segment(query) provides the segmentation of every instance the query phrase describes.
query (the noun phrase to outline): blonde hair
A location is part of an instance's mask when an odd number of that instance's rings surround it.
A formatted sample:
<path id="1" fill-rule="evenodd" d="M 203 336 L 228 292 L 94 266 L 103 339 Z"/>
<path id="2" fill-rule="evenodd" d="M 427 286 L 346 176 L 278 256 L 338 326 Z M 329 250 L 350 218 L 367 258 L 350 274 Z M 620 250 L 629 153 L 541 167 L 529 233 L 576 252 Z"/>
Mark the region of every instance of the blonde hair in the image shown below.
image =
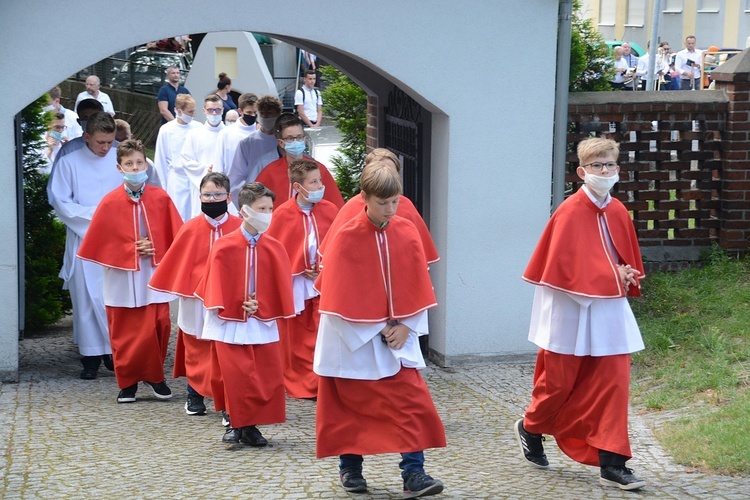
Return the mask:
<path id="1" fill-rule="evenodd" d="M 121 119 L 115 119 L 116 130 L 116 134 L 118 132 L 126 132 L 129 137 L 131 134 L 131 128 L 130 124 L 126 121 Z"/>
<path id="2" fill-rule="evenodd" d="M 579 165 L 583 165 L 593 158 L 607 156 L 611 156 L 616 162 L 619 156 L 619 144 L 613 140 L 601 138 L 589 138 L 579 142 L 577 149 L 577 154 L 579 161 Z"/>
<path id="3" fill-rule="evenodd" d="M 401 194 L 402 190 L 402 185 L 400 175 L 389 165 L 379 160 L 374 160 L 363 168 L 361 176 L 361 189 L 365 196 L 374 196 L 383 199 L 389 198 Z"/>
<path id="4" fill-rule="evenodd" d="M 397 172 L 401 173 L 401 164 L 397 155 L 388 149 L 384 148 L 377 148 L 368 153 L 365 159 L 365 165 L 367 165 L 374 161 L 378 160 L 387 159 L 393 162 L 396 168 Z"/>
<path id="5" fill-rule="evenodd" d="M 191 103 L 195 103 L 194 98 L 189 94 L 177 94 L 175 101 L 175 109 L 184 110 L 187 105 Z"/>

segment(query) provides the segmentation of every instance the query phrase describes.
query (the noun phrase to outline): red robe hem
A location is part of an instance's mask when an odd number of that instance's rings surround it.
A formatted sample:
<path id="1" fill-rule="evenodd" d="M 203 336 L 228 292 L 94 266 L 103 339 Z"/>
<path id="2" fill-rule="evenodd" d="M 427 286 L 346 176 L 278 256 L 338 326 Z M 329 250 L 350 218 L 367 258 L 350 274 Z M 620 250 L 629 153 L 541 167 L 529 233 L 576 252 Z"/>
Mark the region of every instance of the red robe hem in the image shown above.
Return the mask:
<path id="1" fill-rule="evenodd" d="M 444 427 L 435 407 L 426 384 L 416 369 L 402 368 L 395 376 L 377 380 L 360 380 L 326 377 L 320 377 L 316 415 L 316 456 L 320 458 L 345 454 L 369 455 L 387 453 L 406 453 L 447 446 Z"/>

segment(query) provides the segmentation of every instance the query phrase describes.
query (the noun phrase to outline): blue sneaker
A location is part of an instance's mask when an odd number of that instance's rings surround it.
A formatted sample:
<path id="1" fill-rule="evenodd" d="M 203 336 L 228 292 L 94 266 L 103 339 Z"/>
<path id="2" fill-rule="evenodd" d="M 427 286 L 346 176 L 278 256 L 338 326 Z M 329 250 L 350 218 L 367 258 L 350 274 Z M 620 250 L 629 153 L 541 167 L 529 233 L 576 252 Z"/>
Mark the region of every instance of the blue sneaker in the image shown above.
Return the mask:
<path id="1" fill-rule="evenodd" d="M 434 479 L 423 472 L 413 472 L 404 479 L 404 487 L 403 485 L 404 498 L 413 498 L 434 495 L 441 493 L 443 491 L 444 487 L 441 481 Z"/>

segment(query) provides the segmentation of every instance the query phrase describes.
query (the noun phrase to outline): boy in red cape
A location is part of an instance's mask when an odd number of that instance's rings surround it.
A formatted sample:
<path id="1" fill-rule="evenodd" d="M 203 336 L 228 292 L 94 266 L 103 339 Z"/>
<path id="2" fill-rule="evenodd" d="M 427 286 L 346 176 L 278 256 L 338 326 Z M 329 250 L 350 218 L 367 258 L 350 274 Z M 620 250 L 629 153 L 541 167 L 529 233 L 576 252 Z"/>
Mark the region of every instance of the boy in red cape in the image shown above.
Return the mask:
<path id="1" fill-rule="evenodd" d="M 211 248 L 220 237 L 239 228 L 243 219 L 227 213 L 231 199 L 229 179 L 224 173 L 215 172 L 205 175 L 199 186 L 202 214 L 190 220 L 183 225 L 150 282 L 149 287 L 155 290 L 171 293 L 179 297 L 178 330 L 173 373 L 174 378 L 187 377 L 187 399 L 185 407 L 187 415 L 206 415 L 204 396 L 213 397 L 217 410 L 224 410 L 223 385 L 220 379 L 214 380 L 211 376 L 212 355 L 211 342 L 202 338 L 204 310 L 202 302 L 195 297 L 194 293 L 205 270 Z M 217 376 L 219 370 L 213 370 Z"/>
<path id="2" fill-rule="evenodd" d="M 531 403 L 522 419 L 515 422 L 515 431 L 524 457 L 531 466 L 547 469 L 548 463 L 542 444 L 542 434 L 552 434 L 563 452 L 580 463 L 600 467 L 600 484 L 633 491 L 646 485 L 624 465 L 631 455 L 628 433 L 628 403 L 631 353 L 645 348 L 639 330 L 625 295 L 641 296 L 639 281 L 644 275 L 638 241 L 629 213 L 621 202 L 610 195 L 609 191 L 619 179 L 619 144 L 609 139 L 591 138 L 578 143 L 579 174 L 585 185 L 560 205 L 548 223 L 522 279 L 537 285 L 533 304 L 529 340 L 539 346 Z"/>
<path id="3" fill-rule="evenodd" d="M 285 422 L 285 401 L 284 384 L 279 347 L 279 335 L 276 319 L 294 317 L 294 305 L 289 258 L 282 244 L 265 233 L 271 222 L 275 194 L 258 182 L 244 185 L 238 195 L 241 216 L 245 219 L 240 228 L 217 240 L 210 254 L 206 270 L 195 292 L 206 310 L 203 338 L 213 340 L 218 365 L 224 385 L 226 408 L 229 414 L 230 425 L 221 441 L 232 445 L 239 443 L 257 447 L 267 446 L 267 442 L 256 425 Z"/>
<path id="4" fill-rule="evenodd" d="M 104 300 L 108 321 L 116 377 L 119 388 L 118 403 L 135 403 L 138 382 L 142 381 L 150 385 L 157 399 L 169 399 L 173 396 L 165 381 L 163 366 L 166 356 L 171 326 L 168 302 L 174 299 L 173 295 L 149 289 L 148 283 L 182 225 L 182 221 L 168 194 L 161 188 L 146 184 L 148 177 L 145 150 L 140 141 L 126 140 L 117 147 L 117 167 L 125 182 L 105 196 L 93 216 L 90 227 L 77 254 L 79 258 L 104 265 Z"/>
<path id="5" fill-rule="evenodd" d="M 366 208 L 341 227 L 327 247 L 323 267 L 315 284 L 321 295 L 319 309 L 321 315 L 314 360 L 314 371 L 320 376 L 316 420 L 316 457 L 340 456 L 339 477 L 343 488 L 350 492 L 365 492 L 368 486 L 362 475 L 363 454 L 400 453 L 404 495 L 408 497 L 432 495 L 442 492 L 443 484 L 425 473 L 423 449 L 446 446 L 444 429 L 427 387 L 418 370 L 425 367 L 417 336 L 428 334 L 427 309 L 437 306 L 420 237 L 412 222 L 395 215 L 400 198 L 401 186 L 400 176 L 393 168 L 380 162 L 373 162 L 362 171 L 361 185 Z"/>
<path id="6" fill-rule="evenodd" d="M 414 205 L 406 196 L 401 195 L 396 214 L 411 221 L 417 229 L 421 238 L 428 265 L 439 261 L 439 256 L 429 231 L 424 221 Z M 364 198 L 360 195 L 353 197 L 342 207 L 331 226 L 326 237 L 319 246 L 321 255 L 325 250 L 326 243 L 341 226 L 365 208 Z M 398 157 L 392 152 L 385 148 L 376 148 L 365 157 L 365 166 L 374 161 L 380 161 L 391 166 L 400 174 L 401 166 Z"/>
<path id="7" fill-rule="evenodd" d="M 306 147 L 302 123 L 298 116 L 288 113 L 279 116 L 276 123 L 276 133 L 277 143 L 284 156 L 269 164 L 258 174 L 256 181 L 262 183 L 278 195 L 274 203 L 274 209 L 294 196 L 293 186 L 289 179 L 288 172 L 289 163 L 297 159 L 307 159 L 315 161 L 308 156 L 302 155 Z M 344 200 L 333 177 L 323 164 L 317 162 L 321 174 L 322 182 L 325 187 L 324 199 L 341 208 L 344 204 Z"/>
<path id="8" fill-rule="evenodd" d="M 320 316 L 318 311 L 319 295 L 312 286 L 318 275 L 317 248 L 325 236 L 338 211 L 336 206 L 323 198 L 325 191 L 318 164 L 312 160 L 300 159 L 291 162 L 289 168 L 289 179 L 297 195 L 283 203 L 274 211 L 273 222 L 267 234 L 279 240 L 284 246 L 291 260 L 291 265 L 296 317 L 278 321 L 285 384 L 288 395 L 295 398 L 317 398 L 318 378 L 313 369 L 313 358 Z"/>

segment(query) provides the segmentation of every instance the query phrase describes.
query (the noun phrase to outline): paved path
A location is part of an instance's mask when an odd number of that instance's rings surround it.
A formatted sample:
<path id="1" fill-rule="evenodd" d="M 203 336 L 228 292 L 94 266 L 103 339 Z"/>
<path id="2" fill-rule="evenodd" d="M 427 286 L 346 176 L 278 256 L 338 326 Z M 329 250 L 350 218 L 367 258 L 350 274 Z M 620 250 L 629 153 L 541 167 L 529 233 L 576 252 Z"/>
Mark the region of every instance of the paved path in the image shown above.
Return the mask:
<path id="1" fill-rule="evenodd" d="M 118 391 L 113 374 L 102 368 L 98 380 L 86 381 L 76 378 L 81 369 L 68 327 L 50 335 L 22 340 L 20 346 L 21 368 L 20 383 L 0 385 L 0 444 L 4 452 L 0 458 L 0 498 L 263 498 L 400 498 L 401 488 L 397 454 L 365 458 L 365 473 L 370 489 L 369 495 L 348 495 L 336 484 L 337 459 L 318 460 L 314 456 L 314 401 L 288 400 L 286 424 L 261 427 L 271 446 L 261 449 L 228 450 L 220 443 L 223 432 L 218 414 L 190 417 L 184 414 L 185 381 L 170 381 L 175 397 L 167 402 L 157 401 L 141 383 L 136 404 L 118 405 L 115 400 Z M 544 472 L 524 465 L 511 427 L 528 401 L 533 369 L 532 363 L 486 364 L 449 369 L 431 366 L 423 372 L 446 427 L 449 447 L 427 451 L 427 471 L 445 483 L 446 491 L 436 498 L 718 498 L 750 498 L 750 479 L 708 476 L 689 472 L 673 463 L 657 444 L 643 419 L 632 418 L 634 459 L 628 463 L 649 485 L 639 493 L 599 487 L 597 469 L 576 464 L 562 455 L 551 440 L 546 443 L 552 468 Z"/>

